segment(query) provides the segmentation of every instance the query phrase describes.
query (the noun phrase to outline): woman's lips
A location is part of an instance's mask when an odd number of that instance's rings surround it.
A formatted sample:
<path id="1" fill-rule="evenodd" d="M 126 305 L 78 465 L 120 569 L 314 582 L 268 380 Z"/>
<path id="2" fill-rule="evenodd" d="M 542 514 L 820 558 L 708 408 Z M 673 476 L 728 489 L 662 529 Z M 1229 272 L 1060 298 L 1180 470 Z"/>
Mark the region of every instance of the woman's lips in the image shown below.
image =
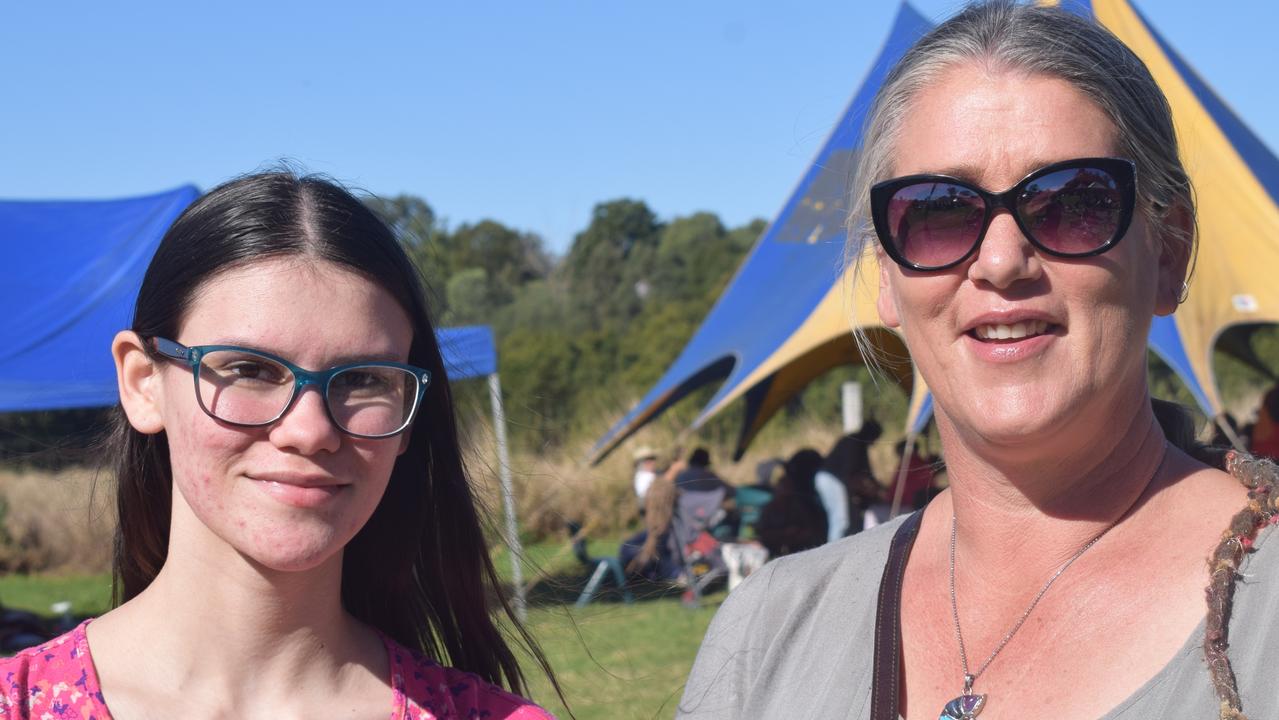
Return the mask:
<path id="1" fill-rule="evenodd" d="M 963 335 L 963 343 L 973 355 L 986 362 L 999 363 L 1017 362 L 1034 357 L 1044 352 L 1060 338 L 1053 331 L 1054 327 L 1050 325 L 1045 332 L 1038 334 L 1029 334 L 1016 338 L 1011 337 L 1003 338 L 983 339 L 977 335 L 983 329 L 979 327 Z"/>
<path id="2" fill-rule="evenodd" d="M 270 479 L 250 478 L 258 488 L 278 501 L 291 506 L 303 508 L 312 508 L 324 505 L 341 493 L 345 485 L 336 484 L 305 485 Z"/>

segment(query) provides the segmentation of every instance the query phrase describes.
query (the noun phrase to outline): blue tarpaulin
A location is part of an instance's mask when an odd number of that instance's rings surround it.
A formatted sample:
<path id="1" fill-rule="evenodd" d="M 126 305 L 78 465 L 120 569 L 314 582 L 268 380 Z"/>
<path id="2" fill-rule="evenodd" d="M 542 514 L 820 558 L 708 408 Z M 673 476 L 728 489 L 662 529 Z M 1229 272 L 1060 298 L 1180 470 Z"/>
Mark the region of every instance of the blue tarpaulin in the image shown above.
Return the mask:
<path id="1" fill-rule="evenodd" d="M 128 325 L 143 274 L 164 232 L 178 215 L 200 194 L 196 187 L 188 186 L 146 197 L 106 201 L 0 201 L 0 243 L 6 254 L 0 289 L 0 412 L 6 412 L 114 405 L 118 396 L 110 346 L 114 334 Z"/>

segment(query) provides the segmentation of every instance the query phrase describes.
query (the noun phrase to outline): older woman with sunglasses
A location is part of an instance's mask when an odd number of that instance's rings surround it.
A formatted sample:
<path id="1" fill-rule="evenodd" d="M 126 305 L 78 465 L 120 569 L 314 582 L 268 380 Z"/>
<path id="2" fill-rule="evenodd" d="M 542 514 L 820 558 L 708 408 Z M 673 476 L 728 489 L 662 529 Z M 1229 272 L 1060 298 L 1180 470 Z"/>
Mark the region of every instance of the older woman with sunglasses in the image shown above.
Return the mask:
<path id="1" fill-rule="evenodd" d="M 507 636 L 515 636 L 549 675 L 545 660 L 506 603 L 495 574 L 459 445 L 452 401 L 419 276 L 388 227 L 349 192 L 323 179 L 276 172 L 244 177 L 214 189 L 184 211 L 162 240 L 143 279 L 131 328 L 116 335 L 113 348 L 122 400 L 106 460 L 115 466 L 118 520 L 114 569 L 115 609 L 42 646 L 0 661 L 0 718 L 238 718 L 547 719 L 549 714 L 518 695 L 525 681 Z"/>
<path id="2" fill-rule="evenodd" d="M 1173 313 L 1184 296 L 1195 227 L 1193 197 L 1180 161 L 1168 105 L 1141 61 L 1102 27 L 1061 10 L 995 2 L 970 7 L 925 36 L 888 75 L 869 114 L 853 199 L 860 211 L 852 242 L 878 256 L 881 321 L 901 332 L 932 393 L 951 486 L 924 511 L 836 544 L 769 564 L 730 596 L 707 634 L 680 706 L 680 718 L 717 718 L 1130 718 L 1279 717 L 1279 624 L 1279 544 L 1269 527 L 1279 492 L 1273 467 L 1230 453 L 1214 468 L 1187 437 L 1185 416 L 1150 401 L 1145 346 L 1153 316 Z"/>

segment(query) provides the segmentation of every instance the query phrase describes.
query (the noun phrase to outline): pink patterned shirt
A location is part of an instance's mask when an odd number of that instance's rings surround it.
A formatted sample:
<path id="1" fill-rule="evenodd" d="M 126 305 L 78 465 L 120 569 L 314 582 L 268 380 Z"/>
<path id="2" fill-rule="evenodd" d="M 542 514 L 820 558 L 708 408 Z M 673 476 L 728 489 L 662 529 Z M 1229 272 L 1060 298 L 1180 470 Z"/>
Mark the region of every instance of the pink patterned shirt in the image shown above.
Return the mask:
<path id="1" fill-rule="evenodd" d="M 42 645 L 25 650 L 12 658 L 0 658 L 0 720 L 111 720 L 89 652 L 85 631 L 88 620 L 73 630 Z M 390 720 L 554 720 L 552 715 L 525 699 L 505 691 L 470 673 L 443 666 L 383 636 L 390 664 L 393 695 L 389 716 Z"/>

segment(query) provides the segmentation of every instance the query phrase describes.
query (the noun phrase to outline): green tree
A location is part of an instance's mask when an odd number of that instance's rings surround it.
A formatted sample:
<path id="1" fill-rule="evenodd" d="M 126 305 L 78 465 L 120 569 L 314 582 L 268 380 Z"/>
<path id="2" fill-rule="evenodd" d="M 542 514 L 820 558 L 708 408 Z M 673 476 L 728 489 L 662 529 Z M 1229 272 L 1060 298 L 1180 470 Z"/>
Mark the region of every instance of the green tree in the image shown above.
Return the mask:
<path id="1" fill-rule="evenodd" d="M 445 286 L 451 273 L 447 259 L 447 232 L 444 224 L 425 200 L 411 195 L 399 195 L 391 198 L 372 196 L 365 199 L 365 204 L 389 226 L 401 242 L 421 273 L 428 289 L 428 299 L 437 315 L 441 317 L 446 308 Z"/>
<path id="2" fill-rule="evenodd" d="M 594 327 L 607 327 L 632 318 L 639 313 L 648 290 L 662 225 L 644 202 L 627 199 L 620 199 L 595 205 L 590 225 L 576 236 L 563 265 L 563 270 L 568 280 L 575 313 Z"/>

